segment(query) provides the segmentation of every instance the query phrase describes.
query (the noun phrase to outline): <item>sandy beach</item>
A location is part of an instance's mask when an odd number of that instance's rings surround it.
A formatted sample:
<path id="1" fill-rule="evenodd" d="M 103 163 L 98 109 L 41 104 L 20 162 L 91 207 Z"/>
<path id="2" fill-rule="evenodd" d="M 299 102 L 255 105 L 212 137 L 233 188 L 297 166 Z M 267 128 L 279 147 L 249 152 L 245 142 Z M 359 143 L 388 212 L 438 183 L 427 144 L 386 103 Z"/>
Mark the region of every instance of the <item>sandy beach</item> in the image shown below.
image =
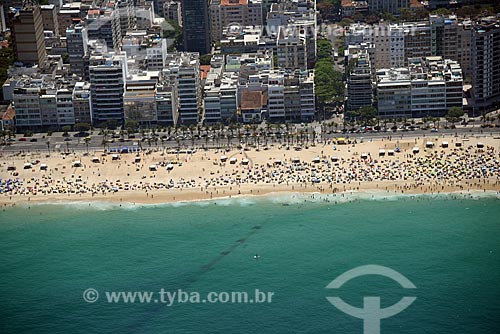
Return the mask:
<path id="1" fill-rule="evenodd" d="M 29 202 L 76 201 L 105 201 L 135 203 L 156 203 L 197 200 L 285 192 L 330 194 L 334 193 L 374 191 L 396 194 L 407 193 L 437 193 L 487 191 L 500 191 L 499 137 L 484 136 L 478 137 L 430 137 L 421 138 L 386 138 L 342 145 L 334 142 L 317 143 L 313 146 L 297 148 L 278 145 L 258 148 L 206 150 L 195 149 L 178 153 L 171 149 L 158 149 L 144 150 L 140 153 L 106 154 L 102 151 L 79 152 L 66 154 L 60 152 L 2 153 L 0 167 L 0 205 L 7 206 Z"/>

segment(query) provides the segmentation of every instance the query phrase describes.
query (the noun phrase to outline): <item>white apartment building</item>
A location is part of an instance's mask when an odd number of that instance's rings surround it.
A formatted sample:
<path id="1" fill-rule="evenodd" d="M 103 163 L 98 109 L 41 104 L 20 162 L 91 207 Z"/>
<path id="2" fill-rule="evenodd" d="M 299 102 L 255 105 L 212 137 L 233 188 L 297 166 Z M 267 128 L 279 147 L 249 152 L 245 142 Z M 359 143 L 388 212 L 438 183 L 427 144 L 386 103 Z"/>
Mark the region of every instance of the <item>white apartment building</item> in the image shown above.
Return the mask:
<path id="1" fill-rule="evenodd" d="M 406 68 L 384 69 L 377 71 L 377 90 L 379 115 L 383 117 L 415 117 L 444 116 L 451 107 L 463 107 L 463 81 L 461 68 L 458 62 L 447 59 L 443 60 L 442 57 L 428 57 L 426 58 L 413 58 L 409 60 L 410 65 Z"/>
<path id="2" fill-rule="evenodd" d="M 194 124 L 198 123 L 201 112 L 202 98 L 202 91 L 200 75 L 199 53 L 177 53 L 167 55 L 167 67 L 165 68 L 164 75 L 170 78 L 174 83 L 177 96 L 176 104 L 178 116 L 177 123 L 182 124 Z"/>
<path id="3" fill-rule="evenodd" d="M 285 94 L 284 77 L 284 73 L 276 71 L 270 71 L 267 77 L 268 97 L 268 117 L 271 122 L 283 121 L 286 117 L 285 108 Z"/>
<path id="4" fill-rule="evenodd" d="M 296 29 L 290 29 L 287 27 L 284 26 L 280 27 L 277 42 L 277 59 L 279 67 L 287 69 L 307 69 L 307 50 L 306 37 Z"/>
<path id="5" fill-rule="evenodd" d="M 157 40 L 154 40 L 152 45 L 146 49 L 147 65 L 148 70 L 161 70 L 166 64 L 165 60 L 167 55 L 167 43 L 166 39 L 161 39 Z"/>
<path id="6" fill-rule="evenodd" d="M 90 83 L 86 82 L 77 82 L 74 87 L 72 95 L 73 109 L 75 119 L 75 123 L 83 123 L 92 124 L 91 101 L 90 87 Z"/>
<path id="7" fill-rule="evenodd" d="M 57 122 L 59 126 L 69 125 L 73 125 L 80 122 L 80 120 L 76 121 L 74 113 L 72 97 L 73 91 L 67 88 L 57 89 L 56 95 L 57 115 Z"/>
<path id="8" fill-rule="evenodd" d="M 40 109 L 40 95 L 41 89 L 38 87 L 34 86 L 32 87 L 14 88 L 13 101 L 16 114 L 16 126 L 20 129 L 39 128 L 43 127 Z"/>

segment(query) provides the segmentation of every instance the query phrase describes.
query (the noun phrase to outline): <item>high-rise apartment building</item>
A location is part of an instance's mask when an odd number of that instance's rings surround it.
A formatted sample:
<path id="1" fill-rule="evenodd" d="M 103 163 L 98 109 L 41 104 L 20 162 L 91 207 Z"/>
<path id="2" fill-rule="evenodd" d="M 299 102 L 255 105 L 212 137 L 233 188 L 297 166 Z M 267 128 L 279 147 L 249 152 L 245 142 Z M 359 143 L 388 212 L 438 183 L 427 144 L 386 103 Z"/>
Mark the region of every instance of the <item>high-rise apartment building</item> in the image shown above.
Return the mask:
<path id="1" fill-rule="evenodd" d="M 176 103 L 178 117 L 176 122 L 180 124 L 195 124 L 199 121 L 199 117 L 201 113 L 202 99 L 202 91 L 200 73 L 199 55 L 196 53 L 178 53 L 174 54 L 169 54 L 166 61 L 167 63 L 163 75 L 169 78 L 169 82 L 175 87 L 176 93 Z"/>
<path id="2" fill-rule="evenodd" d="M 370 11 L 385 12 L 391 13 L 394 14 L 398 14 L 401 8 L 409 8 L 410 4 L 410 0 L 370 0 L 368 2 L 370 10 Z"/>
<path id="3" fill-rule="evenodd" d="M 90 87 L 90 83 L 86 82 L 77 82 L 74 87 L 72 95 L 73 107 L 75 122 L 83 123 L 92 124 L 91 101 Z"/>
<path id="4" fill-rule="evenodd" d="M 211 49 L 210 28 L 209 19 L 208 0 L 183 0 L 182 3 L 183 38 L 185 51 L 193 52 L 197 52 L 201 55 L 210 53 Z"/>
<path id="5" fill-rule="evenodd" d="M 347 84 L 348 95 L 347 106 L 347 110 L 357 110 L 365 106 L 372 106 L 373 102 L 373 95 L 372 72 L 370 58 L 367 50 L 360 50 L 357 55 L 357 57 L 353 59 L 355 63 L 351 72 L 348 77 Z"/>
<path id="6" fill-rule="evenodd" d="M 119 125 L 123 123 L 124 117 L 124 98 L 123 100 L 126 72 L 127 74 L 125 56 L 121 54 L 108 53 L 103 55 L 92 55 L 89 60 L 89 72 L 90 80 L 92 119 L 94 124 L 98 125 L 108 121 L 114 121 Z"/>
<path id="7" fill-rule="evenodd" d="M 49 5 L 44 5 L 40 6 L 44 31 L 50 31 L 54 32 L 55 35 L 59 35 L 59 31 L 57 13 L 57 9 L 55 5 L 51 4 Z"/>
<path id="8" fill-rule="evenodd" d="M 485 18 L 473 25 L 472 32 L 472 51 L 471 55 L 472 63 L 472 88 L 474 101 L 474 111 L 481 113 L 496 105 L 500 102 L 500 20 L 490 16 L 490 18 Z"/>
<path id="9" fill-rule="evenodd" d="M 34 64 L 43 65 L 46 58 L 46 53 L 42 18 L 40 8 L 37 6 L 25 6 L 12 17 L 13 23 L 13 34 L 12 34 L 15 53 L 18 61 L 28 64 Z"/>
<path id="10" fill-rule="evenodd" d="M 222 33 L 224 28 L 231 24 L 237 24 L 241 27 L 259 25 L 260 27 L 263 23 L 262 2 L 261 0 L 212 0 L 210 4 L 210 23 L 212 40 L 217 41 L 222 38 Z"/>
<path id="11" fill-rule="evenodd" d="M 87 49 L 88 39 L 86 30 L 83 25 L 78 24 L 78 25 L 70 27 L 66 30 L 67 51 L 68 53 L 71 72 L 83 78 L 88 78 L 88 69 L 85 63 L 84 57 L 87 53 Z"/>
<path id="12" fill-rule="evenodd" d="M 108 9 L 102 12 L 98 9 L 93 9 L 88 11 L 86 28 L 89 41 L 90 40 L 104 40 L 109 50 L 115 49 L 119 49 L 122 37 L 121 32 L 120 18 L 118 10 Z"/>

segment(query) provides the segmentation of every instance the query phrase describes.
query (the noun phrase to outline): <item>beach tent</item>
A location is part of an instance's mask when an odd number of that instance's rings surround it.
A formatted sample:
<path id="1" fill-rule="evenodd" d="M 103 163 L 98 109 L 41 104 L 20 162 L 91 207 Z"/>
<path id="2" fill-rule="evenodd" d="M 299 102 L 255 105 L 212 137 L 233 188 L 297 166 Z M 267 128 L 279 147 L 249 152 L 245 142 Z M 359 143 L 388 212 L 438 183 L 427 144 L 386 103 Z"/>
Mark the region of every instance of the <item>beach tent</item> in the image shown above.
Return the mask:
<path id="1" fill-rule="evenodd" d="M 387 152 L 389 156 L 394 156 L 395 152 L 394 150 L 388 150 L 388 152 Z"/>
<path id="2" fill-rule="evenodd" d="M 236 158 L 230 158 L 229 162 L 231 163 L 229 164 L 234 164 L 238 161 L 237 160 Z"/>
<path id="3" fill-rule="evenodd" d="M 278 159 L 274 161 L 274 165 L 281 165 L 282 161 Z"/>
<path id="4" fill-rule="evenodd" d="M 380 149 L 379 152 L 379 156 L 384 156 L 385 154 L 385 150 L 384 149 Z"/>
<path id="5" fill-rule="evenodd" d="M 447 148 L 449 145 L 450 144 L 446 141 L 443 141 L 441 146 L 444 148 Z"/>
<path id="6" fill-rule="evenodd" d="M 430 141 L 429 141 L 427 142 L 426 143 L 426 148 L 433 148 L 434 147 L 434 143 Z"/>
<path id="7" fill-rule="evenodd" d="M 139 163 L 141 161 L 141 157 L 137 156 L 134 158 L 134 162 L 137 163 Z"/>
<path id="8" fill-rule="evenodd" d="M 346 142 L 345 138 L 338 138 L 337 140 L 337 144 L 341 145 L 346 144 Z"/>
<path id="9" fill-rule="evenodd" d="M 311 160 L 315 163 L 319 163 L 321 161 L 319 157 L 316 157 Z"/>
<path id="10" fill-rule="evenodd" d="M 292 159 L 292 163 L 300 163 L 300 158 L 297 157 Z"/>
<path id="11" fill-rule="evenodd" d="M 249 161 L 248 159 L 243 159 L 242 162 L 243 165 L 248 165 Z"/>
<path id="12" fill-rule="evenodd" d="M 155 165 L 150 165 L 149 168 L 150 171 L 157 171 L 157 166 Z"/>
<path id="13" fill-rule="evenodd" d="M 361 153 L 361 158 L 363 159 L 367 159 L 368 158 L 368 154 L 366 153 Z"/>
<path id="14" fill-rule="evenodd" d="M 113 154 L 112 156 L 112 160 L 119 160 L 119 155 L 117 154 Z"/>
<path id="15" fill-rule="evenodd" d="M 220 157 L 221 162 L 226 162 L 227 158 L 228 157 L 224 155 Z"/>
<path id="16" fill-rule="evenodd" d="M 41 164 L 40 167 L 41 170 L 47 170 L 48 166 L 45 164 Z"/>
<path id="17" fill-rule="evenodd" d="M 461 147 L 462 145 L 463 144 L 459 141 L 455 142 L 455 144 L 456 147 Z"/>
<path id="18" fill-rule="evenodd" d="M 100 159 L 99 158 L 94 156 L 92 159 L 92 162 L 95 163 L 100 163 Z"/>
<path id="19" fill-rule="evenodd" d="M 174 167 L 174 165 L 170 163 L 168 165 L 167 163 L 166 169 L 168 170 L 172 170 Z"/>
<path id="20" fill-rule="evenodd" d="M 480 142 L 477 143 L 477 148 L 484 148 L 484 144 Z"/>
<path id="21" fill-rule="evenodd" d="M 74 167 L 82 167 L 82 166 L 81 162 L 77 160 L 78 161 L 74 161 L 72 165 Z"/>
<path id="22" fill-rule="evenodd" d="M 418 147 L 414 147 L 412 151 L 414 153 L 419 153 L 419 148 Z"/>
<path id="23" fill-rule="evenodd" d="M 31 169 L 32 168 L 32 164 L 30 163 L 25 163 L 23 168 L 26 169 Z"/>
<path id="24" fill-rule="evenodd" d="M 340 159 L 338 157 L 334 156 L 332 157 L 331 158 L 332 163 L 333 162 L 336 162 Z"/>

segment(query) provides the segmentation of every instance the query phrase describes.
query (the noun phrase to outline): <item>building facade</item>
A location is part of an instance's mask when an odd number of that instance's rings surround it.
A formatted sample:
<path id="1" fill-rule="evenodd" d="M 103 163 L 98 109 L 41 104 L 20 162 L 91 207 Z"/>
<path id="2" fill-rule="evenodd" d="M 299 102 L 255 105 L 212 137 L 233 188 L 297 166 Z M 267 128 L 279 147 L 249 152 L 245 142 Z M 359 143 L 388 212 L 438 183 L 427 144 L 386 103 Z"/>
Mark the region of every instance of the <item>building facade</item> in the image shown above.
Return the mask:
<path id="1" fill-rule="evenodd" d="M 208 0 L 183 0 L 182 3 L 183 38 L 185 51 L 193 52 L 197 52 L 201 55 L 210 53 L 211 49 L 210 27 L 209 18 Z"/>
<path id="2" fill-rule="evenodd" d="M 47 55 L 45 47 L 43 24 L 40 8 L 37 6 L 26 6 L 19 10 L 12 19 L 13 38 L 14 50 L 18 61 L 29 64 L 43 65 Z"/>
<path id="3" fill-rule="evenodd" d="M 475 23 L 472 29 L 472 50 L 471 54 L 472 64 L 472 89 L 474 101 L 474 109 L 475 113 L 481 113 L 490 109 L 500 102 L 500 21 L 492 17 L 484 19 L 479 22 Z"/>

